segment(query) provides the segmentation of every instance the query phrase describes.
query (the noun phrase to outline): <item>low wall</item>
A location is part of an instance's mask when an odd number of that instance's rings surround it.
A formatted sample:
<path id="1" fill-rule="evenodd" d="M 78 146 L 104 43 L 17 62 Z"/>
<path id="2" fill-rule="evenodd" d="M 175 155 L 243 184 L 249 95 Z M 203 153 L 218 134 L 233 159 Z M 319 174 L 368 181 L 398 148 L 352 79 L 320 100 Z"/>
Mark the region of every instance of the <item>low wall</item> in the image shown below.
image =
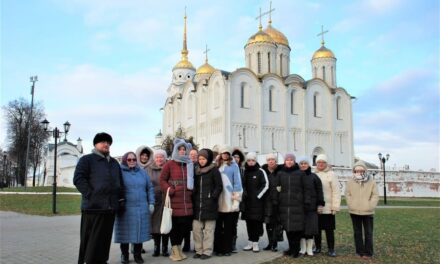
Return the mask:
<path id="1" fill-rule="evenodd" d="M 438 172 L 403 171 L 386 171 L 386 181 L 387 197 L 431 197 L 440 198 L 440 173 Z M 338 177 L 340 184 L 341 193 L 344 194 L 346 182 L 352 177 L 352 170 L 345 168 L 332 168 Z M 383 172 L 380 170 L 369 170 L 369 172 L 373 174 L 378 186 L 380 196 L 383 196 Z"/>

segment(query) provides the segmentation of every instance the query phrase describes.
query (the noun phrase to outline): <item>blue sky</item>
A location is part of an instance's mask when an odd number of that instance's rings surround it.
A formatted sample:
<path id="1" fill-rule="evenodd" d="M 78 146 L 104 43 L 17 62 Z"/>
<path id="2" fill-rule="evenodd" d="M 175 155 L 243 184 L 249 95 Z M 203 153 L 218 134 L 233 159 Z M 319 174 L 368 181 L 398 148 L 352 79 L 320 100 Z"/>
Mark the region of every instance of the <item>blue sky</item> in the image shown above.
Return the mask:
<path id="1" fill-rule="evenodd" d="M 189 60 L 197 67 L 203 64 L 205 43 L 209 46 L 209 61 L 215 68 L 231 71 L 244 66 L 244 46 L 248 38 L 257 31 L 259 22 L 255 20 L 260 8 L 269 9 L 269 1 L 184 1 L 108 0 L 104 1 L 82 0 L 31 0 L 25 1 L 1 0 L 1 105 L 20 97 L 30 99 L 30 76 L 38 74 L 39 80 L 36 84 L 35 100 L 43 103 L 50 124 L 59 127 L 67 120 L 72 124 L 69 140 L 83 138 L 86 153 L 92 148 L 91 140 L 97 131 L 107 131 L 114 136 L 113 155 L 120 155 L 142 144 L 154 145 L 154 135 L 161 129 L 162 117 L 159 110 L 164 102 L 172 68 L 180 59 L 182 39 L 184 5 L 187 5 Z M 439 139 L 440 135 L 439 46 L 439 0 L 414 1 L 410 0 L 306 1 L 273 0 L 273 26 L 285 34 L 289 40 L 291 48 L 291 73 L 299 74 L 306 80 L 311 78 L 310 56 L 320 47 L 320 38 L 316 36 L 322 25 L 330 32 L 325 36 L 326 46 L 337 56 L 337 83 L 358 99 L 353 102 L 354 120 L 354 141 L 355 155 L 377 164 L 377 152 L 391 154 L 389 165 L 398 168 L 408 164 L 414 170 L 435 168 L 439 170 Z M 6 147 L 6 129 L 2 117 L 0 127 L 0 147 Z M 264 27 L 267 23 L 267 17 L 263 22 Z"/>

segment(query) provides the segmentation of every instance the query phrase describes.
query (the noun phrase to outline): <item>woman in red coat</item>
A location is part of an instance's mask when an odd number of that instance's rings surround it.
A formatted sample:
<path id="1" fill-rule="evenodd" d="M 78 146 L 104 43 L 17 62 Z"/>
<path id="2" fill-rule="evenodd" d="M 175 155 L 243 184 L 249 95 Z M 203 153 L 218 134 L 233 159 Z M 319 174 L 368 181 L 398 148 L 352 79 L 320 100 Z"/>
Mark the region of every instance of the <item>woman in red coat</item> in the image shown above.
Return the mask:
<path id="1" fill-rule="evenodd" d="M 174 146 L 172 155 L 172 159 L 167 162 L 163 167 L 160 177 L 160 186 L 165 194 L 169 188 L 169 194 L 171 202 L 172 214 L 172 228 L 170 233 L 170 237 L 172 248 L 172 253 L 169 257 L 174 261 L 179 261 L 187 258 L 185 254 L 183 254 L 181 245 L 185 234 L 191 230 L 193 217 L 192 192 L 194 181 L 194 166 L 189 156 L 189 152 L 191 149 L 191 144 L 187 143 L 182 139 L 178 138 L 174 140 Z"/>

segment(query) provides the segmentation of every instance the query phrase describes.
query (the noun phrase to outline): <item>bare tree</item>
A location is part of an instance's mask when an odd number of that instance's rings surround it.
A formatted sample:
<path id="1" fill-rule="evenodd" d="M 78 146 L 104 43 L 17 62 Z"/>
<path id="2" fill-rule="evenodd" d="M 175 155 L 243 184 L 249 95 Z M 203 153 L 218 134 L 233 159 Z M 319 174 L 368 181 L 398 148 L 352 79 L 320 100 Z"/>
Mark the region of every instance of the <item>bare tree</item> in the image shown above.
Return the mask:
<path id="1" fill-rule="evenodd" d="M 23 186 L 27 177 L 27 173 L 28 169 L 25 164 L 28 132 L 27 126 L 30 121 L 31 127 L 31 139 L 29 153 L 31 153 L 29 158 L 30 164 L 34 170 L 33 186 L 35 186 L 35 172 L 41 161 L 42 151 L 44 145 L 50 136 L 45 132 L 43 127 L 40 122 L 45 118 L 44 107 L 39 103 L 34 105 L 32 120 L 29 120 L 30 107 L 30 103 L 23 98 L 19 98 L 19 99 L 11 101 L 5 106 L 2 107 L 3 109 L 7 126 L 7 131 L 8 151 L 11 159 L 16 160 L 17 168 L 16 181 Z"/>
<path id="2" fill-rule="evenodd" d="M 194 149 L 198 149 L 198 145 L 196 143 L 195 145 L 194 138 L 191 136 L 187 137 L 185 132 L 184 132 L 182 128 L 179 128 L 175 133 L 174 137 L 172 137 L 169 135 L 166 136 L 162 143 L 162 144 L 161 148 L 166 151 L 168 156 L 171 157 L 174 145 L 173 141 L 174 141 L 175 138 L 179 138 L 183 139 L 187 142 L 192 144 L 192 148 Z"/>

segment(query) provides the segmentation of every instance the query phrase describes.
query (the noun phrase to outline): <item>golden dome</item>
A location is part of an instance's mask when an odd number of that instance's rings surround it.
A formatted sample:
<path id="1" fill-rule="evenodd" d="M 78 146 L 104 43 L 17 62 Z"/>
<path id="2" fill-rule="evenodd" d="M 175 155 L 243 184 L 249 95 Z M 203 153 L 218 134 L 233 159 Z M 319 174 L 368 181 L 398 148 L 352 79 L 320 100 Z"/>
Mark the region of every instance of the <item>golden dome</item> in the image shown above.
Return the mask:
<path id="1" fill-rule="evenodd" d="M 191 62 L 190 63 L 187 59 L 183 59 L 177 63 L 173 68 L 173 70 L 176 69 L 190 69 L 195 70 L 195 69 Z"/>
<path id="2" fill-rule="evenodd" d="M 289 44 L 288 40 L 284 34 L 273 27 L 272 27 L 270 23 L 264 31 L 266 33 L 278 44 L 282 44 L 288 46 L 289 46 Z"/>
<path id="3" fill-rule="evenodd" d="M 198 68 L 196 74 L 212 74 L 216 69 L 209 64 L 210 63 L 205 62 L 205 64 L 204 64 Z"/>
<path id="4" fill-rule="evenodd" d="M 264 42 L 268 43 L 275 44 L 275 42 L 272 37 L 268 34 L 264 32 L 260 29 L 258 32 L 250 37 L 246 45 L 248 45 L 258 43 L 264 43 Z"/>
<path id="5" fill-rule="evenodd" d="M 312 60 L 314 59 L 323 58 L 336 58 L 333 52 L 325 47 L 326 46 L 322 45 L 321 48 L 316 51 L 313 55 Z"/>

